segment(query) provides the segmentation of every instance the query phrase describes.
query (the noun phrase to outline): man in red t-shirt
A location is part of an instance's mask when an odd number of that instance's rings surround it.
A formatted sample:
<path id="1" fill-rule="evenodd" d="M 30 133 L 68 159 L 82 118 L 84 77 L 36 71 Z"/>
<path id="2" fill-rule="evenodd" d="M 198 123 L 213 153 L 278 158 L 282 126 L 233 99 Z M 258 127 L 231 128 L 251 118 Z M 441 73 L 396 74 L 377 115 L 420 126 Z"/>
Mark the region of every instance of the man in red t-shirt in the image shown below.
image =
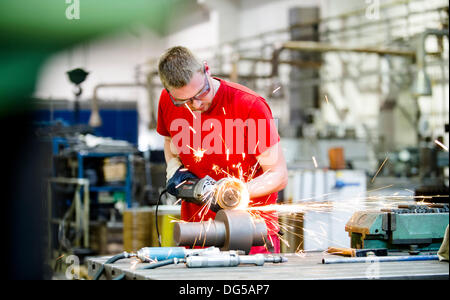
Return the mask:
<path id="1" fill-rule="evenodd" d="M 164 150 L 167 167 L 167 178 L 168 182 L 182 172 L 201 179 L 208 175 L 217 181 L 228 176 L 238 178 L 246 183 L 250 199 L 249 212 L 255 216 L 264 218 L 268 229 L 268 240 L 265 247 L 252 247 L 250 254 L 271 252 L 279 253 L 280 248 L 278 216 L 275 211 L 268 211 L 259 207 L 276 203 L 278 191 L 282 190 L 287 184 L 287 168 L 270 108 L 263 98 L 246 87 L 211 76 L 207 62 L 200 63 L 188 49 L 183 47 L 173 47 L 166 51 L 159 60 L 158 69 L 160 78 L 165 89 L 161 92 L 158 110 L 157 132 L 165 137 Z M 190 202 L 181 201 L 181 219 L 191 223 L 215 218 L 215 212 Z"/>

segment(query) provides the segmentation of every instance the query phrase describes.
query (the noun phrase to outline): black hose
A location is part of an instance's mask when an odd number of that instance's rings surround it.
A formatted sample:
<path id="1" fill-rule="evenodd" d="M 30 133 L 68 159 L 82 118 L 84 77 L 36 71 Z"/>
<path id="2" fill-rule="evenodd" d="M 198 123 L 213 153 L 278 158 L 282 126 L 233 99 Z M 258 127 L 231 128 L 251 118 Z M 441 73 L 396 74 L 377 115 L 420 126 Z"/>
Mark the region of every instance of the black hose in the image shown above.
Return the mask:
<path id="1" fill-rule="evenodd" d="M 159 247 L 161 247 L 161 239 L 159 231 L 158 220 L 158 209 L 160 201 L 161 201 L 162 195 L 166 193 L 167 191 L 167 189 L 165 189 L 160 193 L 156 206 L 155 217 L 155 221 L 157 236 Z"/>
<path id="2" fill-rule="evenodd" d="M 152 269 L 168 265 L 173 264 L 175 264 L 176 259 L 178 261 L 180 260 L 176 258 L 171 258 L 173 259 L 169 259 L 153 263 L 151 263 L 147 266 L 140 268 L 140 270 L 148 269 Z"/>
<path id="3" fill-rule="evenodd" d="M 110 258 L 103 264 L 101 266 L 97 273 L 94 275 L 93 280 L 98 280 L 103 273 L 104 271 L 104 265 L 107 264 L 111 264 L 117 261 L 118 260 L 123 259 L 129 257 L 128 253 L 124 252 L 123 253 L 116 255 Z"/>

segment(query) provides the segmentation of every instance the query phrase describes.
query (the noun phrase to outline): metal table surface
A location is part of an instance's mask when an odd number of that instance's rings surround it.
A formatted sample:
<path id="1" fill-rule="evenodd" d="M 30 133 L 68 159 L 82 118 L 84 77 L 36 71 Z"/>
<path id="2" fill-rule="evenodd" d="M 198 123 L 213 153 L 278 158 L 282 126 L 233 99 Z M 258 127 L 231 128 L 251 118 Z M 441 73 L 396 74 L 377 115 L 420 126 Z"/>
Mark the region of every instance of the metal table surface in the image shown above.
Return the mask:
<path id="1" fill-rule="evenodd" d="M 309 252 L 301 255 L 287 253 L 282 254 L 288 258 L 288 262 L 275 264 L 267 263 L 262 266 L 242 265 L 235 267 L 188 268 L 183 264 L 163 266 L 155 269 L 139 270 L 144 264 L 136 264 L 136 259 L 123 259 L 114 263 L 105 265 L 105 272 L 100 279 L 111 279 L 125 272 L 125 279 L 134 280 L 253 280 L 335 280 L 360 279 L 449 279 L 449 263 L 437 261 L 409 261 L 387 262 L 377 262 L 326 264 L 322 264 L 322 258 L 329 255 L 322 252 Z M 103 257 L 91 257 L 87 259 L 89 275 L 92 277 L 100 267 L 110 256 Z"/>

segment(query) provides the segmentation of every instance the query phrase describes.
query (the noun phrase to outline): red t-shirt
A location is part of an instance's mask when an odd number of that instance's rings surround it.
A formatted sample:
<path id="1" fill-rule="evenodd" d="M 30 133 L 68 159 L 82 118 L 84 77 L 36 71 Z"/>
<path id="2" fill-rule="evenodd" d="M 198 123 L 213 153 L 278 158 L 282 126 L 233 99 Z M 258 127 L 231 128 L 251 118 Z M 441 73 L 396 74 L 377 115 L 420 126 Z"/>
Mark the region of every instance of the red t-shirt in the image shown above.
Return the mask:
<path id="1" fill-rule="evenodd" d="M 229 176 L 233 176 L 248 181 L 262 174 L 262 169 L 257 162 L 256 157 L 280 141 L 270 108 L 265 100 L 260 95 L 241 85 L 216 78 L 221 82 L 220 86 L 207 112 L 191 112 L 186 106 L 176 107 L 172 102 L 166 90 L 161 93 L 158 110 L 157 132 L 164 136 L 170 136 L 178 152 L 181 161 L 188 170 L 200 178 L 208 175 L 216 180 Z M 202 207 L 182 200 L 181 209 L 181 219 L 185 221 L 196 222 L 215 218 L 215 213 L 209 210 L 205 211 Z M 252 211 L 265 219 L 268 229 L 268 235 L 274 235 L 279 231 L 277 214 L 273 212 Z M 277 192 L 270 195 L 249 200 L 249 206 L 258 206 L 277 203 Z"/>

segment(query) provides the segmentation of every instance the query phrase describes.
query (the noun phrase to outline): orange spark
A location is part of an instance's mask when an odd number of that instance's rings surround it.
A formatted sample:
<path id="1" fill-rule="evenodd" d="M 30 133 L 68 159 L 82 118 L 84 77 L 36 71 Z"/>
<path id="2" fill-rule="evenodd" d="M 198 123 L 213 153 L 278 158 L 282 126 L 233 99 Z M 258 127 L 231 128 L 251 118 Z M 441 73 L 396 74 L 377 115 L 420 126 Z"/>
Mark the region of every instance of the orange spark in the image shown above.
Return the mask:
<path id="1" fill-rule="evenodd" d="M 229 161 L 229 150 L 227 147 L 226 152 L 226 156 L 227 156 L 226 160 Z"/>
<path id="2" fill-rule="evenodd" d="M 312 156 L 312 158 L 315 168 L 318 168 L 318 166 L 315 156 Z"/>
<path id="3" fill-rule="evenodd" d="M 276 93 L 277 91 L 281 89 L 281 86 L 277 87 L 277 88 L 273 90 L 272 94 Z"/>
<path id="4" fill-rule="evenodd" d="M 194 158 L 196 162 L 198 162 L 203 158 L 204 154 L 207 150 L 207 149 L 200 148 L 196 150 L 197 149 L 194 149 L 188 145 L 186 146 L 189 148 L 193 151 Z"/>
<path id="5" fill-rule="evenodd" d="M 196 117 L 192 110 L 190 108 L 186 102 L 185 105 L 188 110 L 189 110 L 192 115 L 193 115 L 194 119 L 196 119 Z"/>
<path id="6" fill-rule="evenodd" d="M 184 184 L 186 181 L 185 179 L 184 181 L 183 181 L 176 186 L 175 189 L 176 189 L 180 186 Z"/>
<path id="7" fill-rule="evenodd" d="M 217 174 L 221 173 L 220 172 L 220 167 L 217 165 L 213 164 L 212 170 Z"/>
<path id="8" fill-rule="evenodd" d="M 131 264 L 130 268 L 131 270 L 135 270 L 137 265 L 139 262 L 139 260 L 135 259 L 134 259 L 129 263 Z"/>
<path id="9" fill-rule="evenodd" d="M 256 151 L 259 144 L 259 140 L 258 140 L 253 152 L 255 155 L 256 153 Z"/>
<path id="10" fill-rule="evenodd" d="M 57 258 L 56 257 L 56 261 L 57 261 L 65 256 L 65 254 L 63 254 Z"/>
<path id="11" fill-rule="evenodd" d="M 329 103 L 327 95 L 325 95 L 325 99 L 327 103 L 328 105 Z"/>
<path id="12" fill-rule="evenodd" d="M 386 156 L 385 160 L 383 162 L 372 179 L 371 182 L 372 183 L 373 183 L 376 177 L 381 170 L 384 165 L 388 159 L 388 156 Z"/>
<path id="13" fill-rule="evenodd" d="M 449 151 L 448 147 L 441 143 L 440 141 L 436 140 L 434 142 L 446 151 L 448 152 Z"/>
<path id="14" fill-rule="evenodd" d="M 224 115 L 226 115 L 225 108 L 223 106 L 222 108 Z"/>

